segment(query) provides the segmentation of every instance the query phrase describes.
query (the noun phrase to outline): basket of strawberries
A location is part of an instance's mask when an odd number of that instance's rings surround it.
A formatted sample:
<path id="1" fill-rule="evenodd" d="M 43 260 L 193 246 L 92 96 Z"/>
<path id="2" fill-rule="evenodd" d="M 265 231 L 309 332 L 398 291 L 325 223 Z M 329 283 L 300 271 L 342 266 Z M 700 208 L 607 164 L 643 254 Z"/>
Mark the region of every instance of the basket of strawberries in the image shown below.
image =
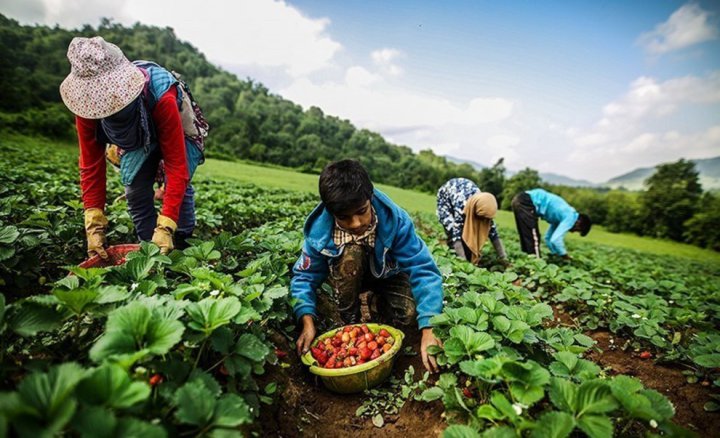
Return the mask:
<path id="1" fill-rule="evenodd" d="M 318 337 L 313 343 L 310 350 L 302 356 L 302 362 L 310 367 L 310 372 L 320 376 L 325 386 L 334 392 L 343 393 L 354 393 L 377 386 L 389 377 L 397 354 L 400 350 L 404 336 L 403 332 L 389 325 L 372 324 L 348 325 L 328 332 Z"/>

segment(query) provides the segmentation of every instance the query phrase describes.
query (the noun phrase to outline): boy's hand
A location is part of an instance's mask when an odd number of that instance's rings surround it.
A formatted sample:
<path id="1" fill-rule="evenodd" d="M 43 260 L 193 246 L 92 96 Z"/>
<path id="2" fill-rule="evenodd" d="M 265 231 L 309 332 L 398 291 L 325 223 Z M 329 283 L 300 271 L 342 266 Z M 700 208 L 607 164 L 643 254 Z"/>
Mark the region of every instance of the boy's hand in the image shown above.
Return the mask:
<path id="1" fill-rule="evenodd" d="M 427 370 L 433 373 L 439 372 L 439 368 L 434 357 L 434 356 L 428 354 L 427 350 L 429 346 L 433 345 L 442 346 L 442 344 L 440 340 L 436 338 L 432 332 L 432 328 L 422 328 L 421 351 L 421 355 L 423 363 Z"/>
<path id="2" fill-rule="evenodd" d="M 316 330 L 313 319 L 311 315 L 304 315 L 302 318 L 303 328 L 301 333 L 296 343 L 297 351 L 299 356 L 309 351 L 312 342 L 316 336 Z"/>

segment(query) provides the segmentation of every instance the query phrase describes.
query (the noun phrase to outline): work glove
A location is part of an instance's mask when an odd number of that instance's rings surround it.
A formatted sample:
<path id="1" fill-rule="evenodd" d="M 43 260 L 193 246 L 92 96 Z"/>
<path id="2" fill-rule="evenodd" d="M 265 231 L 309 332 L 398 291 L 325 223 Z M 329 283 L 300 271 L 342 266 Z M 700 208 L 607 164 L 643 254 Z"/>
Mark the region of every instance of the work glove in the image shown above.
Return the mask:
<path id="1" fill-rule="evenodd" d="M 84 215 L 84 219 L 86 234 L 88 253 L 90 257 L 97 255 L 104 260 L 108 260 L 108 255 L 104 247 L 106 242 L 105 232 L 108 222 L 102 210 L 98 208 L 90 208 L 85 210 Z"/>
<path id="2" fill-rule="evenodd" d="M 168 217 L 162 215 L 158 215 L 157 224 L 152 237 L 152 242 L 158 246 L 162 254 L 168 254 L 174 248 L 173 241 L 173 234 L 177 227 L 177 223 Z"/>
<path id="3" fill-rule="evenodd" d="M 453 247 L 455 251 L 458 256 L 459 257 L 464 260 L 468 260 L 463 246 L 462 240 L 460 240 L 453 243 Z"/>

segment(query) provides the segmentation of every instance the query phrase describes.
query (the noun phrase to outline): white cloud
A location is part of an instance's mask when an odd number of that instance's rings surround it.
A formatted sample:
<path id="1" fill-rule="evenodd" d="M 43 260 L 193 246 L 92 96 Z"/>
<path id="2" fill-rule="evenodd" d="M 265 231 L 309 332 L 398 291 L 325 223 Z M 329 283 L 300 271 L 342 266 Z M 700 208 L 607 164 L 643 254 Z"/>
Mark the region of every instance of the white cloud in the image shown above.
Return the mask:
<path id="1" fill-rule="evenodd" d="M 720 154 L 720 126 L 709 126 L 696 131 L 683 132 L 676 128 L 682 124 L 676 125 L 671 116 L 688 110 L 693 106 L 701 105 L 716 110 L 720 100 L 720 72 L 716 71 L 704 77 L 689 76 L 671 79 L 663 82 L 647 77 L 641 77 L 631 83 L 628 92 L 620 98 L 604 106 L 600 120 L 587 130 L 576 127 L 567 130 L 568 137 L 575 146 L 569 157 L 570 162 L 588 170 L 587 178 L 599 180 L 608 178 L 637 167 L 643 167 L 681 158 L 705 158 Z"/>
<path id="2" fill-rule="evenodd" d="M 342 49 L 341 44 L 330 37 L 327 30 L 331 20 L 324 18 L 310 18 L 304 15 L 296 8 L 283 1 L 273 0 L 244 0 L 240 1 L 204 0 L 200 3 L 188 1 L 170 0 L 0 0 L 4 9 L 16 10 L 24 22 L 37 22 L 50 25 L 59 24 L 66 27 L 76 27 L 86 23 L 97 24 L 100 17 L 111 17 L 121 23 L 130 24 L 139 21 L 148 24 L 173 27 L 180 39 L 187 40 L 200 49 L 211 61 L 240 70 L 244 67 L 251 68 L 279 68 L 292 77 L 298 77 L 333 67 L 335 57 Z"/>
<path id="3" fill-rule="evenodd" d="M 696 4 L 691 3 L 682 6 L 670 16 L 668 20 L 659 24 L 651 31 L 642 34 L 638 39 L 638 43 L 647 51 L 654 54 L 661 54 L 687 47 L 717 38 L 718 34 L 717 25 L 712 22 L 710 13 Z"/>
<path id="4" fill-rule="evenodd" d="M 404 72 L 402 68 L 395 63 L 394 60 L 404 55 L 399 50 L 390 48 L 384 48 L 372 52 L 371 57 L 375 65 L 379 67 L 384 72 L 392 76 L 399 76 Z"/>

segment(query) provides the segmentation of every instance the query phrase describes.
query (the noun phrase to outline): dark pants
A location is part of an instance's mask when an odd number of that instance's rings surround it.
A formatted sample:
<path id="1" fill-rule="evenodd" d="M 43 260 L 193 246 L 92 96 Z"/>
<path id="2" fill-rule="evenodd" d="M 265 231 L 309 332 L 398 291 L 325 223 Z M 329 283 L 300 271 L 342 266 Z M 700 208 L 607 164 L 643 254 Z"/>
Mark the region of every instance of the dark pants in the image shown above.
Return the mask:
<path id="1" fill-rule="evenodd" d="M 522 251 L 528 254 L 533 254 L 537 257 L 540 257 L 540 232 L 538 222 L 538 217 L 533 203 L 530 197 L 525 191 L 513 197 L 511 204 L 517 228 L 519 234 Z"/>
<path id="2" fill-rule="evenodd" d="M 146 160 L 130 185 L 125 187 L 128 209 L 133 221 L 138 238 L 142 241 L 150 241 L 157 223 L 157 213 L 154 201 L 154 183 L 161 155 L 158 147 Z M 179 218 L 177 222 L 178 227 L 175 234 L 175 246 L 181 250 L 186 245 L 185 240 L 191 236 L 196 223 L 195 217 L 194 190 L 191 184 L 188 184 L 181 206 Z"/>
<path id="3" fill-rule="evenodd" d="M 369 259 L 372 255 L 372 250 L 358 244 L 346 244 L 340 257 L 331 265 L 328 280 L 334 291 L 338 302 L 338 310 L 341 318 L 345 324 L 360 323 L 361 315 L 359 293 L 369 290 L 373 292 L 370 307 L 377 309 L 382 322 L 395 324 L 401 326 L 409 326 L 413 324 L 416 318 L 416 311 L 408 276 L 404 273 L 399 273 L 391 277 L 382 279 L 375 278 L 372 274 L 369 267 Z"/>

